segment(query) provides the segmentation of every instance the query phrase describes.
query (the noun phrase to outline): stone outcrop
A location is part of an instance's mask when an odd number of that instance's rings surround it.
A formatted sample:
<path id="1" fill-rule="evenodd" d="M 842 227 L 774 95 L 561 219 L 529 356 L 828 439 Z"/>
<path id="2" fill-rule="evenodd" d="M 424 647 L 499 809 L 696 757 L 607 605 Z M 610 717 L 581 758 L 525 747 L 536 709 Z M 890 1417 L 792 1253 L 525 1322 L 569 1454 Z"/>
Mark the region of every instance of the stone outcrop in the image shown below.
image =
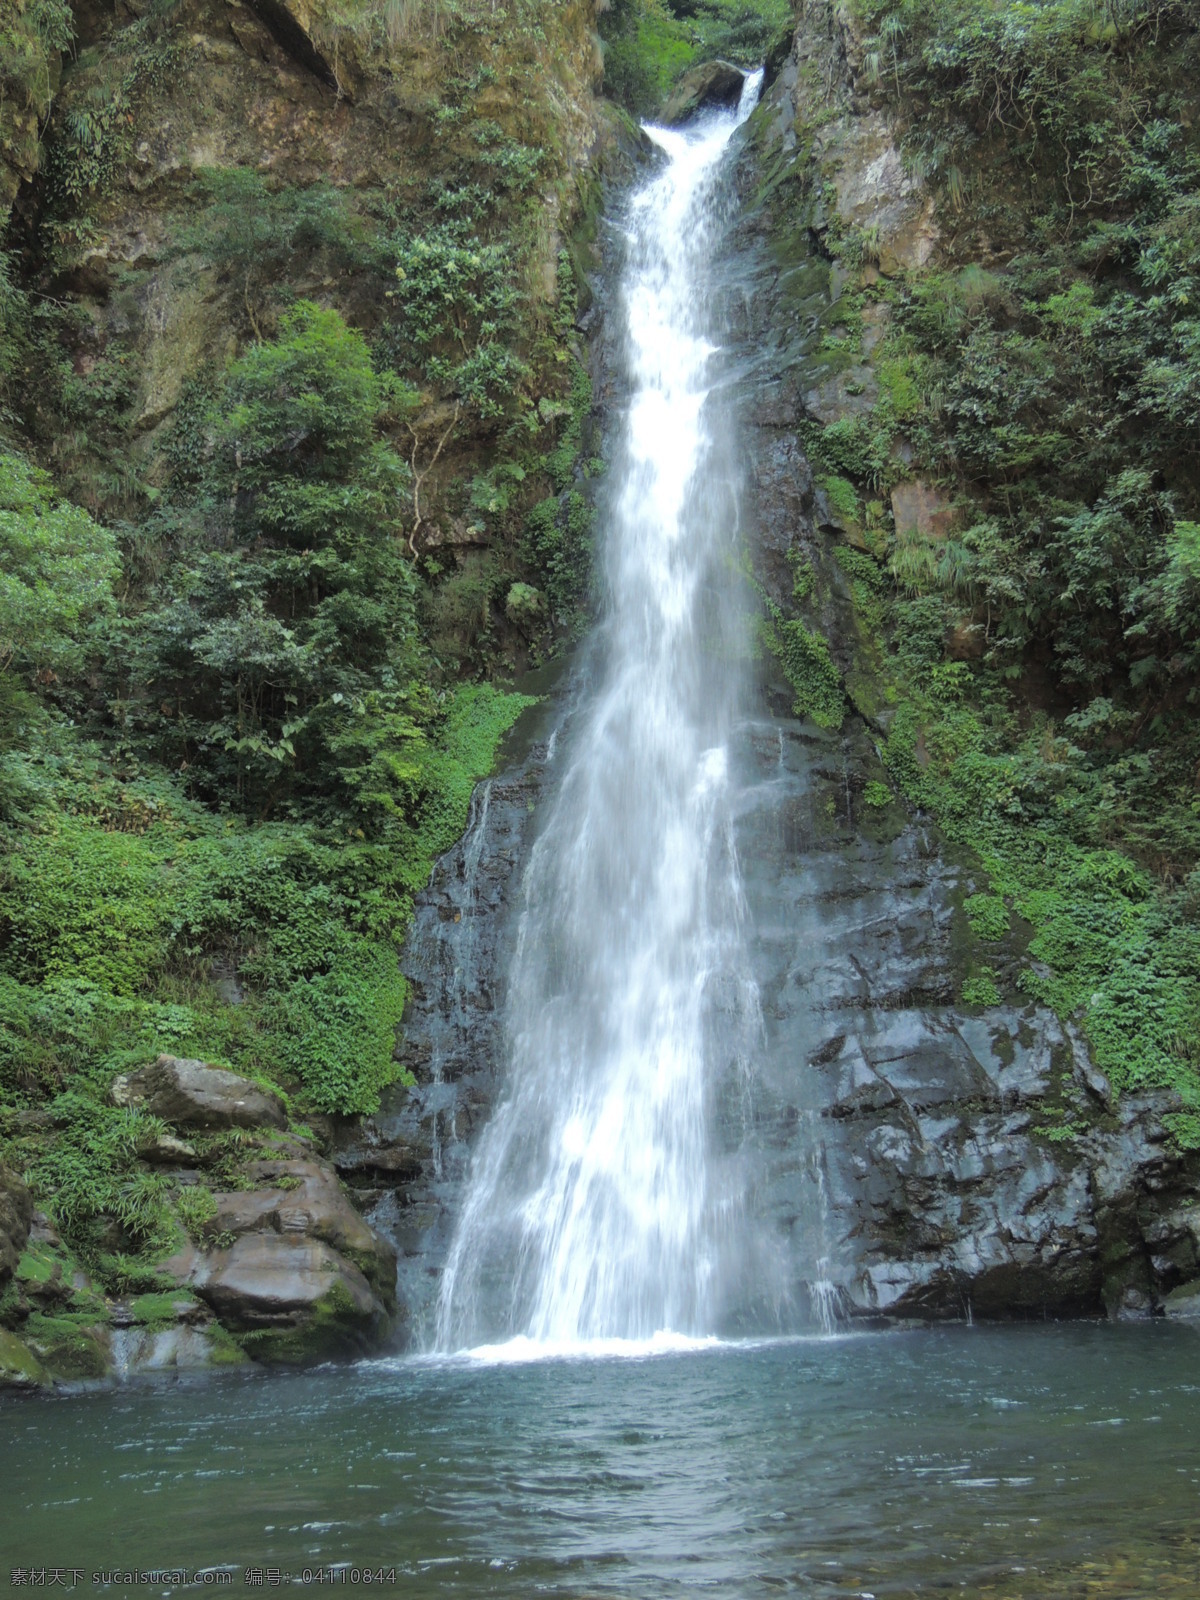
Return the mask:
<path id="1" fill-rule="evenodd" d="M 180 0 L 151 29 L 160 56 L 130 56 L 123 66 L 137 80 L 119 142 L 120 162 L 80 203 L 87 220 L 76 247 L 60 252 L 43 286 L 79 305 L 86 331 L 72 357 L 81 378 L 118 359 L 131 389 L 125 411 L 131 464 L 156 485 L 170 474 L 165 455 L 173 415 L 188 382 L 251 340 L 272 333 L 271 316 L 253 307 L 243 272 L 228 274 L 204 260 L 204 249 L 180 239 L 181 221 L 199 222 L 196 185 L 237 171 L 261 175 L 268 188 L 320 189 L 361 196 L 425 191 L 447 165 L 446 148 L 456 141 L 436 119 L 451 71 L 471 71 L 461 51 L 448 58 L 426 11 L 392 19 L 322 0 Z M 531 304 L 542 309 L 557 302 L 559 258 L 581 203 L 580 175 L 607 127 L 592 101 L 599 70 L 593 0 L 566 0 L 547 25 L 550 71 L 536 73 L 541 99 L 510 85 L 491 59 L 476 99 L 477 114 L 512 137 L 555 146 L 541 185 L 538 233 L 541 253 L 530 283 Z M 112 93 L 112 78 L 139 7 L 93 8 L 82 18 L 79 57 L 68 64 L 43 141 L 43 157 L 73 117 Z M 335 269 L 319 242 L 291 251 L 287 285 L 294 296 L 336 301 L 348 322 L 373 333 L 387 313 L 385 280 Z M 17 195 L 10 248 L 33 247 L 45 193 L 26 182 L 37 166 L 37 128 L 51 105 L 48 93 L 21 119 L 32 141 L 9 173 L 7 147 L 0 149 L 0 222 Z M 479 428 L 457 427 L 440 460 L 447 480 L 463 470 L 460 453 L 477 466 Z M 449 542 L 449 514 L 426 518 L 432 542 Z"/>
<path id="2" fill-rule="evenodd" d="M 262 1232 L 244 1235 L 227 1249 L 211 1253 L 192 1281 L 224 1325 L 243 1335 L 242 1343 L 259 1360 L 303 1364 L 332 1357 L 363 1354 L 378 1346 L 390 1326 L 387 1314 L 360 1271 L 321 1241 Z"/>
<path id="3" fill-rule="evenodd" d="M 0 1386 L 33 1388 L 220 1367 L 248 1361 L 300 1364 L 367 1353 L 387 1341 L 396 1323 L 396 1259 L 394 1249 L 354 1210 L 332 1166 L 317 1155 L 311 1141 L 277 1128 L 285 1118 L 279 1098 L 237 1075 L 196 1062 L 167 1057 L 116 1082 L 114 1099 L 195 1130 L 192 1143 L 166 1132 L 144 1153 L 164 1181 L 185 1193 L 202 1182 L 205 1165 L 229 1150 L 220 1135 L 236 1129 L 247 1153 L 231 1175 L 241 1185 L 212 1194 L 212 1214 L 174 1254 L 154 1267 L 157 1288 L 123 1298 L 105 1295 L 77 1264 L 50 1221 L 30 1208 L 28 1193 L 14 1176 L 0 1169 L 0 1224 L 12 1275 L 0 1337 Z"/>
<path id="4" fill-rule="evenodd" d="M 835 1287 L 844 1315 L 935 1318 L 1151 1313 L 1181 1284 L 1200 1275 L 1195 1223 L 1187 1203 L 1200 1175 L 1200 1160 L 1173 1152 L 1163 1118 L 1179 1108 L 1164 1094 L 1114 1100 L 1079 1039 L 1035 1004 L 964 1007 L 958 999 L 966 967 L 977 951 L 960 902 L 977 886 L 972 868 L 896 802 L 882 809 L 866 802 L 866 787 L 883 777 L 868 731 L 856 718 L 834 735 L 788 719 L 781 691 L 771 737 L 757 738 L 758 799 L 743 812 L 738 842 L 755 929 L 752 948 L 764 1015 L 765 1043 L 748 1126 L 737 1135 L 753 1153 L 750 1207 L 779 1253 L 772 1265 L 802 1315 L 815 1278 Z M 1020 959 L 1016 947 L 994 941 L 988 955 L 1002 975 Z"/>
<path id="5" fill-rule="evenodd" d="M 356 1266 L 383 1302 L 395 1307 L 395 1251 L 370 1228 L 346 1197 L 330 1164 L 311 1158 L 251 1162 L 245 1169 L 245 1177 L 270 1186 L 215 1194 L 216 1217 L 207 1230 L 213 1237 L 271 1233 L 294 1239 L 299 1236 L 322 1243 Z"/>
<path id="6" fill-rule="evenodd" d="M 704 109 L 736 106 L 743 90 L 746 75 L 741 69 L 725 61 L 718 60 L 701 64 L 690 69 L 682 76 L 663 106 L 661 121 L 668 125 L 675 125 L 688 121 Z"/>
<path id="7" fill-rule="evenodd" d="M 866 68 L 862 23 L 846 0 L 814 0 L 805 8 L 790 51 L 771 90 L 770 113 L 780 152 L 786 156 L 798 149 L 803 132 L 814 191 L 834 196 L 813 218 L 818 233 L 827 229 L 835 217 L 842 229 L 854 229 L 867 238 L 884 275 L 903 267 L 922 266 L 930 259 L 938 239 L 932 198 L 901 158 L 898 135 Z"/>
<path id="8" fill-rule="evenodd" d="M 114 1079 L 111 1092 L 115 1104 L 142 1109 L 181 1128 L 205 1130 L 258 1127 L 284 1129 L 287 1125 L 287 1114 L 282 1101 L 277 1094 L 229 1071 L 195 1060 L 160 1054 L 155 1063 Z"/>
<path id="9" fill-rule="evenodd" d="M 294 1138 L 280 1157 L 247 1161 L 241 1175 L 248 1187 L 214 1193 L 215 1216 L 200 1231 L 200 1242 L 187 1244 L 162 1269 L 199 1297 L 243 1349 L 258 1361 L 302 1363 L 364 1353 L 379 1346 L 392 1330 L 396 1308 L 396 1261 L 394 1249 L 363 1220 L 344 1195 L 333 1168 Z"/>
<path id="10" fill-rule="evenodd" d="M 4 1292 L 18 1271 L 29 1236 L 33 1217 L 32 1203 L 27 1187 L 17 1174 L 0 1165 L 0 1293 Z M 36 1389 L 49 1384 L 49 1376 L 35 1352 L 13 1331 L 0 1326 L 0 1392 L 6 1389 Z"/>
<path id="11" fill-rule="evenodd" d="M 352 98 L 356 79 L 354 54 L 348 62 L 336 45 L 341 42 L 325 14 L 333 9 L 310 0 L 250 0 L 252 10 L 262 22 L 273 40 L 288 57 L 345 98 Z M 234 25 L 235 36 L 243 48 L 260 53 L 264 50 L 264 40 L 241 18 Z M 334 49 L 324 41 L 327 31 L 334 43 Z"/>

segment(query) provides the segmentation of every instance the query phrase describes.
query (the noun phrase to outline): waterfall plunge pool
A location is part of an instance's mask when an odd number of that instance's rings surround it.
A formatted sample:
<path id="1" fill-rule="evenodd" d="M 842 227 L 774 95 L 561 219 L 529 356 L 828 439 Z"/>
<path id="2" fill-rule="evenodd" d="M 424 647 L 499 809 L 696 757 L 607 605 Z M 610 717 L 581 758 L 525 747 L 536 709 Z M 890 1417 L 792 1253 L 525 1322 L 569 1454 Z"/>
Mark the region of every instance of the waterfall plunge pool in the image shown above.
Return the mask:
<path id="1" fill-rule="evenodd" d="M 696 1348 L 647 1355 L 501 1362 L 467 1358 L 383 1360 L 301 1374 L 183 1380 L 0 1407 L 2 1569 L 82 1569 L 92 1591 L 91 1573 L 123 1568 L 225 1569 L 237 1593 L 272 1568 L 299 1588 L 302 1573 L 385 1571 L 377 1591 L 412 1597 L 742 1597 L 794 1594 L 811 1598 L 953 1595 L 1008 1600 L 1127 1600 L 1200 1595 L 1200 1341 L 1190 1328 L 1069 1324 L 925 1331 Z M 116 1580 L 107 1593 L 175 1595 L 213 1583 L 130 1585 Z"/>

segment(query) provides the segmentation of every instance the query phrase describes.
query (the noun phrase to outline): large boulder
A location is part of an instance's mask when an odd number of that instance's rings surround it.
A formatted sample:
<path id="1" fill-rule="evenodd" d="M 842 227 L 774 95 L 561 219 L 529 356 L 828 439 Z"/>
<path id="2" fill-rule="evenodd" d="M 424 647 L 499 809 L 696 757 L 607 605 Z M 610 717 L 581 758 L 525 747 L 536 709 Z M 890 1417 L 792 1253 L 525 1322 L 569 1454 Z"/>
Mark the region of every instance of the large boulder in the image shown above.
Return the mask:
<path id="1" fill-rule="evenodd" d="M 289 1135 L 276 1156 L 248 1161 L 238 1175 L 249 1187 L 214 1193 L 215 1213 L 197 1240 L 189 1241 L 157 1270 L 194 1291 L 244 1352 L 257 1361 L 303 1364 L 366 1353 L 379 1346 L 391 1331 L 396 1309 L 396 1253 L 352 1206 L 333 1168 Z"/>
<path id="2" fill-rule="evenodd" d="M 288 1118 L 282 1101 L 276 1094 L 232 1072 L 196 1060 L 160 1055 L 155 1063 L 114 1079 L 111 1092 L 115 1104 L 141 1108 L 177 1126 L 211 1130 L 261 1127 L 286 1128 Z"/>
<path id="3" fill-rule="evenodd" d="M 395 1306 L 396 1255 L 392 1246 L 377 1235 L 349 1202 L 331 1166 L 313 1159 L 260 1160 L 247 1166 L 246 1177 L 264 1183 L 267 1187 L 214 1194 L 217 1212 L 208 1229 L 213 1237 L 268 1233 L 288 1238 L 322 1242 L 358 1268 L 385 1307 Z"/>
<path id="4" fill-rule="evenodd" d="M 87 1325 L 67 1317 L 32 1316 L 22 1329 L 22 1342 L 48 1376 L 55 1381 L 70 1384 L 100 1380 L 111 1376 L 113 1368 L 110 1325 L 102 1319 Z"/>
<path id="5" fill-rule="evenodd" d="M 663 107 L 660 120 L 668 126 L 684 123 L 705 109 L 737 107 L 747 77 L 743 71 L 729 62 L 716 60 L 691 68 L 679 81 Z"/>
<path id="6" fill-rule="evenodd" d="M 22 1340 L 9 1330 L 0 1328 L 0 1391 L 7 1389 L 35 1389 L 47 1386 L 50 1381 L 49 1375 L 37 1357 Z"/>
<path id="7" fill-rule="evenodd" d="M 341 1356 L 363 1354 L 376 1347 L 389 1328 L 388 1313 L 357 1267 L 321 1241 L 266 1232 L 245 1234 L 227 1248 L 206 1256 L 195 1277 L 195 1288 L 225 1326 L 238 1334 L 244 1347 L 256 1360 L 304 1364 Z"/>

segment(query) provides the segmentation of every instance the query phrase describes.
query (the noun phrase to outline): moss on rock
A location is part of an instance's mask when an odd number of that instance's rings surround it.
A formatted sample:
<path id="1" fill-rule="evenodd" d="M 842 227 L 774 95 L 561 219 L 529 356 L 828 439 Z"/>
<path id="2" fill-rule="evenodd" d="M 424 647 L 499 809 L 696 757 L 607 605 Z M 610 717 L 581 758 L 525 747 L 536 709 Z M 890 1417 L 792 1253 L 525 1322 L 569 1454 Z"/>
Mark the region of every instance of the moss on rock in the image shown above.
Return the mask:
<path id="1" fill-rule="evenodd" d="M 50 1376 L 42 1362 L 29 1346 L 9 1330 L 0 1328 L 0 1392 L 5 1388 L 18 1389 L 36 1389 L 48 1386 L 51 1381 Z"/>

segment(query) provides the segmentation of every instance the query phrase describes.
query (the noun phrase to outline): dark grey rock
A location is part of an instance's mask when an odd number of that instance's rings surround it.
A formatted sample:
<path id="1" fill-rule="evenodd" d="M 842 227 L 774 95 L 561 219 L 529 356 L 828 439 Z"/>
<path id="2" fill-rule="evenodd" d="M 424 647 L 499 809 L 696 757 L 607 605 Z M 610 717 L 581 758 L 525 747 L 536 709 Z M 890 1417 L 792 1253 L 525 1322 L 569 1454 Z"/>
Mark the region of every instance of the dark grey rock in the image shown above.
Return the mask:
<path id="1" fill-rule="evenodd" d="M 669 126 L 685 122 L 708 107 L 733 107 L 738 104 L 745 82 L 746 73 L 729 62 L 718 60 L 692 67 L 682 76 L 664 105 L 661 114 L 661 121 Z"/>
<path id="2" fill-rule="evenodd" d="M 506 743 L 507 761 L 498 775 L 476 789 L 467 834 L 435 867 L 429 886 L 419 897 L 401 964 L 413 987 L 398 1052 L 417 1079 L 415 1087 L 386 1090 L 379 1113 L 330 1131 L 330 1158 L 363 1206 L 371 1226 L 393 1243 L 398 1256 L 397 1295 L 413 1343 L 422 1344 L 432 1335 L 439 1277 L 451 1244 L 473 1143 L 503 1086 L 500 1014 L 523 877 L 539 797 L 555 763 L 563 732 L 559 725 L 575 689 L 569 681 L 546 704 L 527 711 Z"/>

